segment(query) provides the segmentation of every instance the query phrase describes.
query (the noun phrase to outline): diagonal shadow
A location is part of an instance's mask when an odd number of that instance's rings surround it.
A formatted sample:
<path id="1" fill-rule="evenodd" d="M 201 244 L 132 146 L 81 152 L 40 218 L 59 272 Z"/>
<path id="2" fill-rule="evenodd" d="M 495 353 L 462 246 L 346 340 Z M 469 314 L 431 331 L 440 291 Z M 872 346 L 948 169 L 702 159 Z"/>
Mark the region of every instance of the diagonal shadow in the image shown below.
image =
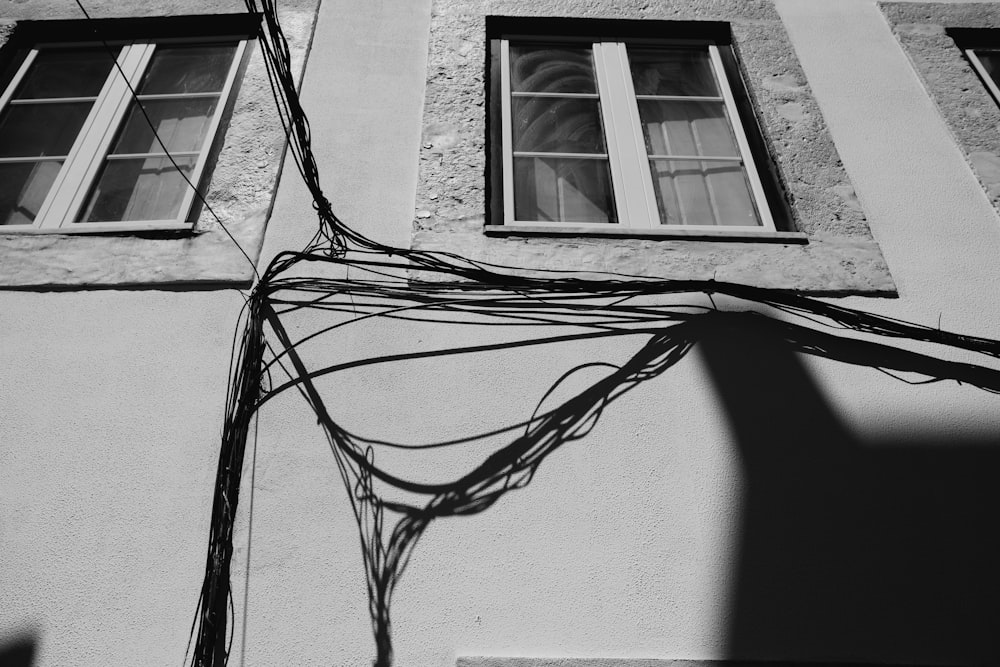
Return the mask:
<path id="1" fill-rule="evenodd" d="M 877 441 L 863 441 L 841 423 L 793 350 L 782 324 L 746 317 L 738 328 L 720 327 L 707 330 L 699 346 L 726 412 L 745 467 L 746 490 L 741 539 L 728 633 L 728 654 L 738 659 L 868 661 L 919 664 L 997 664 L 1000 660 L 1000 569 L 997 564 L 1000 536 L 995 527 L 1000 514 L 1000 436 L 961 440 L 904 436 Z M 874 347 L 820 336 L 822 354 L 850 364 L 885 367 L 888 354 Z M 929 361 L 921 365 L 930 369 L 940 363 Z"/>

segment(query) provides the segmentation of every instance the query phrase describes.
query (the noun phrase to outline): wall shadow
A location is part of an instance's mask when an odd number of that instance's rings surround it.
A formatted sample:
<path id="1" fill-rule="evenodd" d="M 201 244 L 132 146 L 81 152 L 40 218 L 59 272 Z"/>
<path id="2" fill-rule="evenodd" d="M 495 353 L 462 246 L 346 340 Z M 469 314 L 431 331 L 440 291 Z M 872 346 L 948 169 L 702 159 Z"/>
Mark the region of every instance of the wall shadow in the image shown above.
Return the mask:
<path id="1" fill-rule="evenodd" d="M 898 440 L 865 441 L 852 434 L 838 418 L 793 349 L 770 320 L 749 320 L 708 329 L 698 345 L 725 409 L 745 467 L 745 502 L 727 641 L 728 657 L 741 660 L 805 660 L 909 664 L 1000 664 L 1000 532 L 996 529 L 1000 511 L 1000 437 L 977 440 L 942 440 L 902 434 Z M 833 358 L 876 368 L 883 361 L 871 350 L 843 339 Z"/>
<path id="2" fill-rule="evenodd" d="M 34 635 L 21 635 L 0 644 L 0 666 L 7 667 L 32 667 L 35 663 L 37 639 Z"/>

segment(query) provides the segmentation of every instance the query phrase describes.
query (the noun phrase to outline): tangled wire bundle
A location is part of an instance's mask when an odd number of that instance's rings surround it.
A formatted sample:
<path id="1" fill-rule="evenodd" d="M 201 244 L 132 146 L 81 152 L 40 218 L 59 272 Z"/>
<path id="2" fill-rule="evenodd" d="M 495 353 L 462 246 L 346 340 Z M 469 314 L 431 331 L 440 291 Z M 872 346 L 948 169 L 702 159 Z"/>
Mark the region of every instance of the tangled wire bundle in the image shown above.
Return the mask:
<path id="1" fill-rule="evenodd" d="M 857 364 L 862 356 L 889 374 L 918 374 L 926 381 L 954 380 L 994 392 L 1000 391 L 1000 373 L 984 365 L 943 360 L 870 339 L 919 341 L 998 358 L 1000 342 L 904 322 L 790 293 L 712 281 L 659 280 L 613 275 L 599 281 L 566 273 L 526 272 L 471 260 L 457 255 L 384 246 L 359 234 L 337 218 L 322 191 L 308 124 L 297 95 L 288 49 L 272 0 L 246 0 L 247 10 L 263 16 L 258 39 L 293 159 L 310 191 L 319 222 L 318 231 L 305 250 L 279 253 L 262 274 L 247 299 L 233 361 L 211 521 L 205 574 L 192 634 L 190 664 L 202 667 L 225 665 L 229 656 L 232 606 L 230 580 L 233 535 L 245 449 L 258 410 L 275 396 L 294 388 L 309 403 L 328 439 L 359 528 L 378 667 L 392 665 L 390 606 L 393 591 L 420 536 L 434 519 L 482 512 L 507 493 L 525 486 L 544 459 L 562 445 L 585 436 L 608 405 L 630 389 L 665 372 L 685 356 L 707 329 L 725 321 L 729 327 L 761 327 L 795 351 Z M 639 336 L 645 341 L 630 359 L 581 392 L 507 430 L 509 441 L 460 478 L 440 485 L 419 482 L 393 474 L 378 464 L 378 447 L 391 445 L 361 438 L 336 423 L 313 380 L 372 362 L 365 360 L 320 368 L 308 368 L 297 351 L 304 340 L 293 341 L 281 319 L 289 313 L 304 310 L 338 313 L 347 319 L 319 333 L 343 333 L 343 326 L 376 317 L 400 320 L 425 318 L 442 325 L 475 323 L 537 327 L 543 334 L 508 346 L 551 344 L 571 339 Z M 347 266 L 355 277 L 351 280 L 291 276 L 289 269 L 317 264 Z M 408 493 L 411 501 L 392 500 L 375 485 Z M 692 295 L 701 305 L 678 305 L 665 295 Z M 570 336 L 553 335 L 553 327 L 575 326 L 580 332 Z M 436 351 L 426 356 L 469 353 L 473 347 Z M 740 305 L 722 310 L 713 307 L 716 296 Z M 279 367 L 288 379 L 275 386 L 271 372 Z M 405 280 L 409 276 L 435 274 L 436 281 Z"/>

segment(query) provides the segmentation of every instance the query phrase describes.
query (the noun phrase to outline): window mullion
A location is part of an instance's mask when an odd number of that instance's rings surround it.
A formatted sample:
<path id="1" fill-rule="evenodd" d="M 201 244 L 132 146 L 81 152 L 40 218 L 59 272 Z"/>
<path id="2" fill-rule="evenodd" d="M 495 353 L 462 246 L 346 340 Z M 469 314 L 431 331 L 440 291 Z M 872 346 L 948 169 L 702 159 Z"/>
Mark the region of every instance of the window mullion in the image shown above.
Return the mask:
<path id="1" fill-rule="evenodd" d="M 641 120 L 638 109 L 638 101 L 633 82 L 626 44 L 618 44 L 619 57 L 629 117 L 630 136 L 635 157 L 639 165 L 637 182 L 641 187 L 642 191 L 641 196 L 637 193 L 637 208 L 644 202 L 645 208 L 644 227 L 656 227 L 661 223 L 658 205 L 656 201 L 651 166 L 646 147 L 645 137 Z"/>
<path id="2" fill-rule="evenodd" d="M 726 75 L 717 44 L 710 44 L 709 49 L 710 57 L 719 87 L 722 92 L 729 121 L 739 149 L 758 213 L 763 227 L 772 231 L 776 229 L 771 213 L 749 144 L 747 137 L 740 120 L 733 93 Z"/>
<path id="3" fill-rule="evenodd" d="M 655 202 L 652 198 L 652 185 L 642 135 L 625 47 L 623 43 L 606 42 L 594 44 L 595 61 L 601 100 L 601 104 L 615 193 L 615 199 L 621 225 L 629 227 L 647 228 L 656 225 Z"/>
<path id="4" fill-rule="evenodd" d="M 503 148 L 502 155 L 503 203 L 504 221 L 510 222 L 515 221 L 513 162 L 512 113 L 510 74 L 510 57 L 509 40 L 505 39 L 500 41 L 501 54 L 501 139 Z"/>
<path id="5" fill-rule="evenodd" d="M 123 47 L 118 57 L 118 66 L 112 68 L 110 75 L 67 160 L 52 208 L 47 215 L 59 227 L 71 224 L 89 191 L 133 97 L 131 89 L 136 87 L 152 54 L 154 44 L 131 44 Z"/>
<path id="6" fill-rule="evenodd" d="M 619 225 L 630 226 L 630 214 L 621 154 L 617 137 L 617 119 L 612 80 L 614 76 L 613 69 L 608 64 L 607 43 L 596 42 L 592 46 L 593 59 L 600 101 L 600 108 L 611 175 L 614 199 Z"/>

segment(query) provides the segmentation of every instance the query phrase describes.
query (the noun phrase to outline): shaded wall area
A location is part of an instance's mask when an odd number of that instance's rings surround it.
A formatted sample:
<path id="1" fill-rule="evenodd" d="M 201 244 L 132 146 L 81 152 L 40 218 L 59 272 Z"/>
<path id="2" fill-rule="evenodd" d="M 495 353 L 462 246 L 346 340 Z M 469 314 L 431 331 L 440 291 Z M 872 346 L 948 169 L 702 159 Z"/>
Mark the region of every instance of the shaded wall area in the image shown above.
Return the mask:
<path id="1" fill-rule="evenodd" d="M 37 637 L 31 634 L 21 634 L 4 641 L 0 641 L 0 665 L 7 667 L 34 667 L 35 663 Z"/>
<path id="2" fill-rule="evenodd" d="M 996 482 L 1000 453 L 996 437 L 979 440 L 921 437 L 919 424 L 897 438 L 872 441 L 856 436 L 838 418 L 834 409 L 804 365 L 770 327 L 746 323 L 738 329 L 717 328 L 707 333 L 700 346 L 725 411 L 745 466 L 745 502 L 726 653 L 740 659 L 792 660 L 796 659 L 923 664 L 995 664 L 999 661 L 1000 579 L 996 560 L 1000 539 L 995 528 L 1000 507 L 1000 489 Z M 875 351 L 844 342 L 837 353 L 842 362 L 877 367 L 884 362 Z"/>

